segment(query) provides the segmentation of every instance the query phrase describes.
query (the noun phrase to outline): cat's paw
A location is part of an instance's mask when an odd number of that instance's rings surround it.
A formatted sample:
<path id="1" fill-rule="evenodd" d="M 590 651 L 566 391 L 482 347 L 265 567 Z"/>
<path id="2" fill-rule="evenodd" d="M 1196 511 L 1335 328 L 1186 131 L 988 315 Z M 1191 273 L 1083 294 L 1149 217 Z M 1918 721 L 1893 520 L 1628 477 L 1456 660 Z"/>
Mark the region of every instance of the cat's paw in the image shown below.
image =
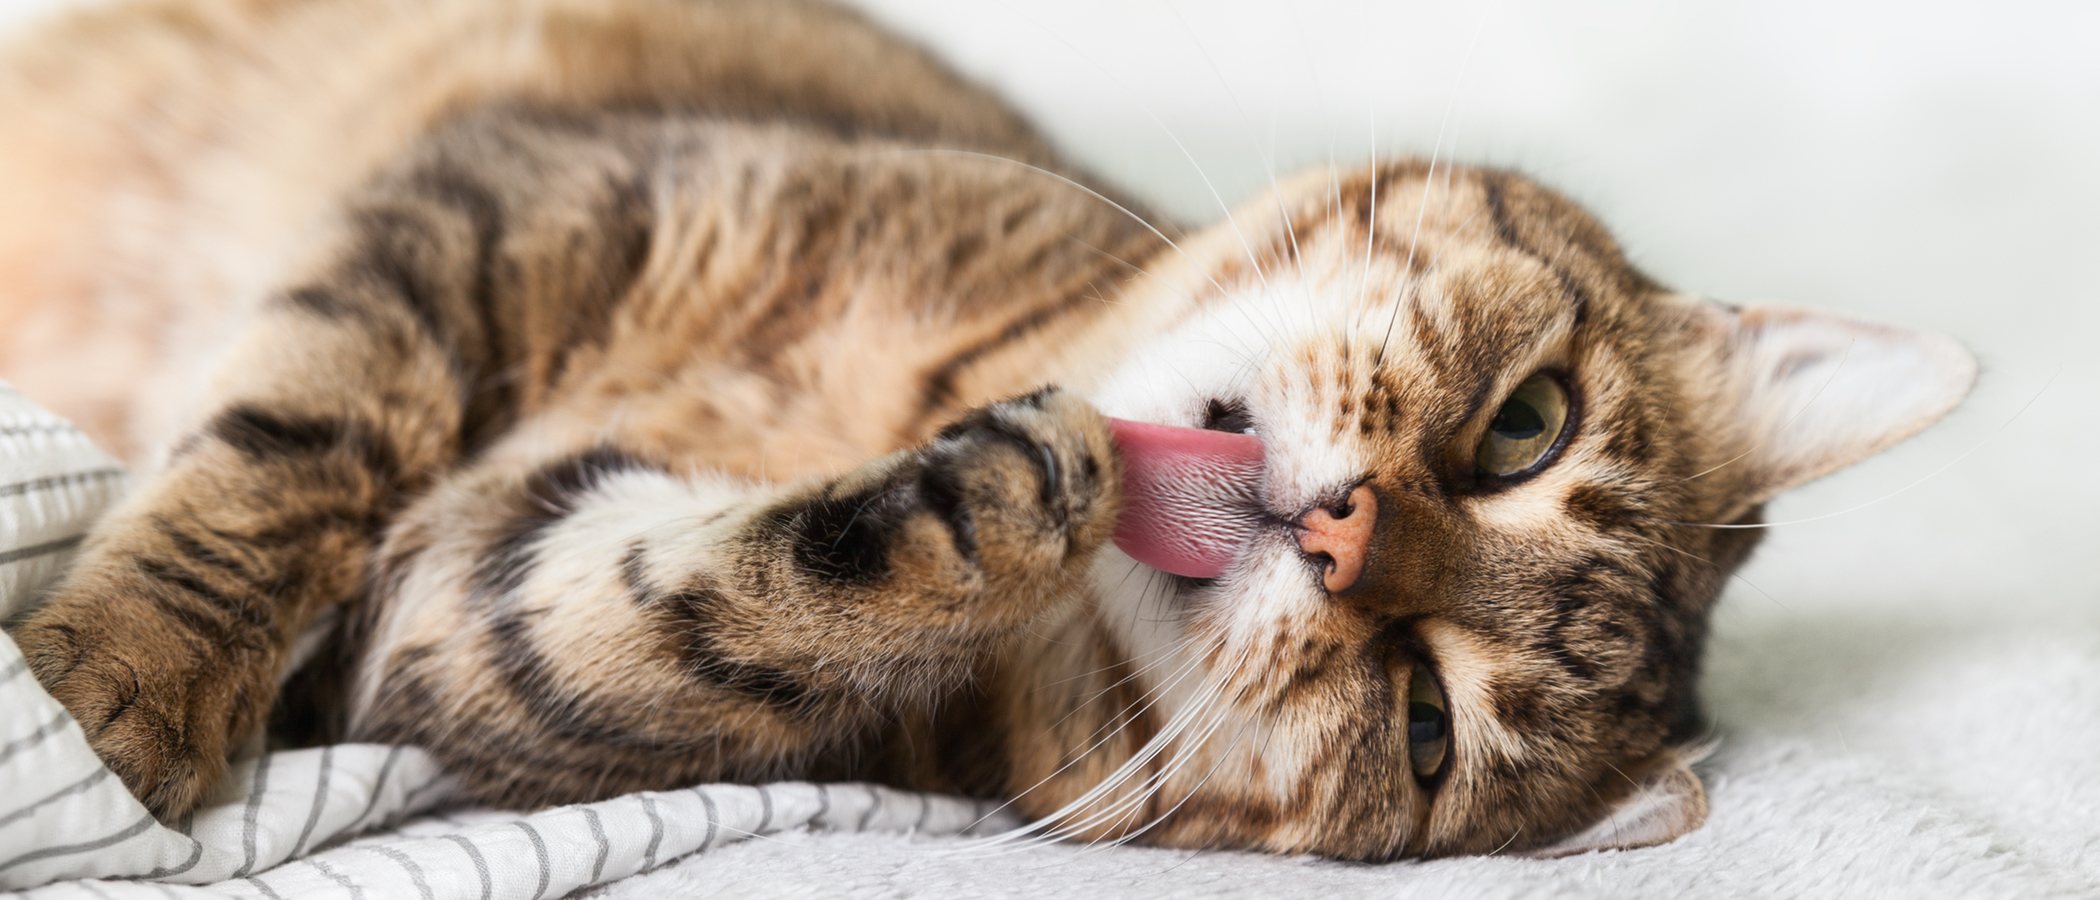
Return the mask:
<path id="1" fill-rule="evenodd" d="M 945 520 L 966 556 L 974 554 L 981 568 L 994 580 L 1060 571 L 1081 562 L 1110 537 L 1120 500 L 1119 463 L 1106 420 L 1090 404 L 1060 389 L 1051 388 L 979 409 L 943 429 L 918 457 L 917 487 L 922 503 Z"/>
<path id="2" fill-rule="evenodd" d="M 34 675 L 80 724 L 93 750 L 151 812 L 165 822 L 194 808 L 226 771 L 233 724 L 242 714 L 245 673 L 201 666 L 189 645 L 197 638 L 183 635 L 141 597 L 109 598 L 62 595 L 11 631 Z"/>
<path id="3" fill-rule="evenodd" d="M 1073 592 L 1094 552 L 1111 536 L 1120 499 L 1119 463 L 1106 420 L 1087 403 L 1060 390 L 1049 389 L 975 410 L 944 429 L 925 447 L 885 459 L 835 484 L 829 494 L 803 510 L 797 553 L 804 568 L 832 580 L 885 585 L 961 605 L 986 597 L 1004 600 L 1016 614 L 1033 615 L 1030 605 Z"/>

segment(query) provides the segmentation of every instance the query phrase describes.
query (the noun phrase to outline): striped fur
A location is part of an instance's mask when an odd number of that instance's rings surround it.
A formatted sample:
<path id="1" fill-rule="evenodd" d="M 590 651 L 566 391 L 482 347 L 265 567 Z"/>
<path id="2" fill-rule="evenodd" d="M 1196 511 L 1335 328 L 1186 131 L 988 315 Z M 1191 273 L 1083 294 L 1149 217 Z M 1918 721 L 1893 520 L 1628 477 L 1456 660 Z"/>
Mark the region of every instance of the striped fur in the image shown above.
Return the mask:
<path id="1" fill-rule="evenodd" d="M 1697 825 L 1705 803 L 1683 749 L 1703 732 L 1694 686 L 1714 596 L 1755 544 L 1757 513 L 1771 493 L 1867 455 L 1938 417 L 1967 389 L 1967 356 L 1938 339 L 1806 313 L 1726 308 L 1666 289 L 1631 267 L 1599 224 L 1563 197 L 1510 172 L 1399 161 L 1287 181 L 1217 229 L 1161 233 L 1066 182 L 1076 178 L 1009 109 L 855 16 L 812 3 L 750 0 L 169 2 L 84 13 L 15 48 L 0 71 L 0 178 L 30 200 L 0 220 L 0 369 L 154 466 L 152 477 L 96 532 L 52 603 L 17 627 L 27 658 L 128 785 L 164 816 L 192 808 L 276 702 L 338 736 L 427 745 L 481 801 L 534 806 L 718 779 L 860 777 L 1009 798 L 1058 834 L 1365 858 L 1553 848 L 1654 843 Z M 1279 523 L 1369 484 L 1385 511 L 1359 584 L 1330 596 L 1283 528 L 1264 530 L 1233 570 L 1207 583 L 1146 576 L 1111 546 L 1120 471 L 1101 413 L 1193 426 L 1222 407 L 1244 410 L 1268 447 L 1265 501 Z M 1570 385 L 1576 422 L 1552 466 L 1519 483 L 1482 479 L 1469 454 L 1508 391 L 1541 370 Z M 1417 663 L 1432 667 L 1451 705 L 1454 750 L 1433 780 L 1410 773 L 1406 687 Z M 291 640 L 324 609 L 347 621 L 332 653 L 279 698 Z M 1832 380 L 1844 419 L 1798 412 L 1806 388 L 1858 352 L 1871 379 Z M 1612 813 L 1663 809 L 1622 828 Z"/>

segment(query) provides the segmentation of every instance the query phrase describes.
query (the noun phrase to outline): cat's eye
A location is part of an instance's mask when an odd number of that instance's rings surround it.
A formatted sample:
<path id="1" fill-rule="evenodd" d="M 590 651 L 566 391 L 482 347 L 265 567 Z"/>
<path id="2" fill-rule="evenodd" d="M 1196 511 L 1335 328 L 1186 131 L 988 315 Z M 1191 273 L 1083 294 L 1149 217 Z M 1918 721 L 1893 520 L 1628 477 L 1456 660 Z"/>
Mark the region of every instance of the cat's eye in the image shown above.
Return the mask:
<path id="1" fill-rule="evenodd" d="M 1560 378 L 1550 373 L 1538 373 L 1522 382 L 1497 411 L 1476 449 L 1476 468 L 1483 475 L 1499 478 L 1510 478 L 1527 474 L 1542 467 L 1558 446 L 1569 419 L 1570 403 L 1567 391 Z"/>
<path id="2" fill-rule="evenodd" d="M 1236 400 L 1226 400 L 1210 399 L 1207 404 L 1204 425 L 1205 429 L 1238 434 L 1255 432 L 1251 416 L 1243 403 Z"/>
<path id="3" fill-rule="evenodd" d="M 1444 695 L 1435 677 L 1424 665 L 1416 663 L 1410 676 L 1407 706 L 1407 736 L 1411 768 L 1418 779 L 1432 779 L 1442 772 L 1450 751 L 1450 720 Z"/>

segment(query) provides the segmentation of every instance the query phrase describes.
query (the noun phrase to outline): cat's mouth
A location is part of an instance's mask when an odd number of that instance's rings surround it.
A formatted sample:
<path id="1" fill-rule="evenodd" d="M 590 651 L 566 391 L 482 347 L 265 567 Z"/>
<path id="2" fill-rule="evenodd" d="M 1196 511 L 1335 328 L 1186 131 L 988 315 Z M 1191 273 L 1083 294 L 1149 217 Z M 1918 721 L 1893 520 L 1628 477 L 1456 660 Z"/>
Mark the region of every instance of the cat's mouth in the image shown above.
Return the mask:
<path id="1" fill-rule="evenodd" d="M 1114 536 L 1117 545 L 1135 560 L 1171 574 L 1200 579 L 1216 578 L 1234 563 L 1267 518 L 1261 495 L 1264 450 L 1261 439 L 1250 433 L 1231 433 L 1221 429 L 1186 428 L 1111 418 L 1109 422 L 1124 463 L 1123 489 L 1124 505 Z"/>

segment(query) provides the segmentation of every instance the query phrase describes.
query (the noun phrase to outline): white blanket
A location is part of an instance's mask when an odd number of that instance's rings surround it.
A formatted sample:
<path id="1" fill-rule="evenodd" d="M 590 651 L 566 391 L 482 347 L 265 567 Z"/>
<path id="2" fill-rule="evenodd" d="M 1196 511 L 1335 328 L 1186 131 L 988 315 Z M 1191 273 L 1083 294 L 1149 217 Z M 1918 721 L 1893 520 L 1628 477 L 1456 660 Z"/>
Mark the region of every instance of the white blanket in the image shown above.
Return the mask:
<path id="1" fill-rule="evenodd" d="M 411 748 L 351 745 L 257 755 L 237 765 L 207 806 L 171 828 L 155 821 L 90 750 L 80 728 L 30 675 L 14 642 L 0 634 L 0 889 L 31 889 L 29 896 L 162 897 L 194 893 L 283 898 L 547 898 L 624 877 L 700 851 L 796 829 L 943 834 L 998 827 L 1008 821 L 985 805 L 864 785 L 703 786 L 683 791 L 641 794 L 531 814 L 433 810 L 448 786 L 430 757 Z M 117 499 L 124 482 L 122 470 L 76 431 L 0 382 L 0 616 L 26 604 L 61 569 L 95 515 Z"/>

